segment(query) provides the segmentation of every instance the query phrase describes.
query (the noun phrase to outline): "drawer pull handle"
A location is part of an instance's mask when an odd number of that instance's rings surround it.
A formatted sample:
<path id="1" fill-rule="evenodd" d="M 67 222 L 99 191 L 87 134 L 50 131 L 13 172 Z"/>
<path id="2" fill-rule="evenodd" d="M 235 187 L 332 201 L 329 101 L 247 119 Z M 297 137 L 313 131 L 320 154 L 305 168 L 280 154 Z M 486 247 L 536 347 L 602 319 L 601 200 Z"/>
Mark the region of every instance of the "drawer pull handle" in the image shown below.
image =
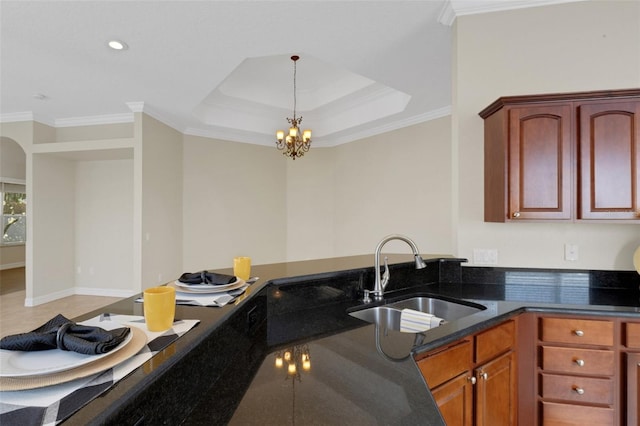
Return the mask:
<path id="1" fill-rule="evenodd" d="M 585 393 L 584 389 L 576 386 L 572 389 L 579 395 L 583 395 Z"/>
<path id="2" fill-rule="evenodd" d="M 575 359 L 575 363 L 580 367 L 583 367 L 585 365 L 585 361 L 581 359 L 577 359 L 576 361 Z"/>
<path id="3" fill-rule="evenodd" d="M 475 385 L 477 381 L 476 377 L 470 376 L 472 377 L 468 377 L 467 380 L 473 385 Z"/>
<path id="4" fill-rule="evenodd" d="M 574 333 L 576 336 L 580 337 L 584 336 L 584 332 L 581 330 L 575 330 Z"/>

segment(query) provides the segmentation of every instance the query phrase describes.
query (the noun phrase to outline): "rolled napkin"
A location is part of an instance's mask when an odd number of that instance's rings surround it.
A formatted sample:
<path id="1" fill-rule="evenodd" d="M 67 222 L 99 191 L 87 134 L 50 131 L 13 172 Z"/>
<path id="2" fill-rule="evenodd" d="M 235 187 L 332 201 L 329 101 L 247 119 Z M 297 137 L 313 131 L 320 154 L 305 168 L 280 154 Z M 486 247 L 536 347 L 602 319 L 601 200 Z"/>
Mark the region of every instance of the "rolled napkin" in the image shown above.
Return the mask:
<path id="1" fill-rule="evenodd" d="M 414 333 L 425 331 L 431 328 L 439 326 L 445 322 L 443 319 L 432 314 L 410 309 L 403 309 L 401 313 L 401 318 L 400 331 Z"/>
<path id="2" fill-rule="evenodd" d="M 179 277 L 179 282 L 187 284 L 198 285 L 206 284 L 211 285 L 223 285 L 230 284 L 236 281 L 238 279 L 234 276 L 233 276 L 205 271 L 194 273 L 184 273 Z"/>
<path id="3" fill-rule="evenodd" d="M 91 355 L 107 353 L 122 343 L 129 334 L 130 329 L 126 327 L 119 328 L 112 330 L 105 330 L 99 327 L 79 325 L 59 314 L 38 328 L 30 332 L 11 335 L 0 339 L 0 349 L 19 351 L 37 351 L 55 349 L 77 352 L 83 354 Z"/>

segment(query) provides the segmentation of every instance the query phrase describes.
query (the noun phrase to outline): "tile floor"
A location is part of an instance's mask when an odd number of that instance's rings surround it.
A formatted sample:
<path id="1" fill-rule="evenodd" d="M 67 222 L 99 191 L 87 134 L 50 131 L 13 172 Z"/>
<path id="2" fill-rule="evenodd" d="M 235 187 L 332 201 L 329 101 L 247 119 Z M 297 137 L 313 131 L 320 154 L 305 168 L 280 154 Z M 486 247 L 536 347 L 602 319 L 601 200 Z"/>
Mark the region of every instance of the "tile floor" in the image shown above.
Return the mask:
<path id="1" fill-rule="evenodd" d="M 44 323 L 59 313 L 69 318 L 75 317 L 120 300 L 120 298 L 114 297 L 92 296 L 76 295 L 63 298 L 33 307 L 24 307 L 25 289 L 21 289 L 0 295 L 0 337 L 21 332 L 31 331 Z M 5 271 L 0 271 L 0 282 L 6 275 Z M 16 271 L 9 270 L 14 276 Z"/>

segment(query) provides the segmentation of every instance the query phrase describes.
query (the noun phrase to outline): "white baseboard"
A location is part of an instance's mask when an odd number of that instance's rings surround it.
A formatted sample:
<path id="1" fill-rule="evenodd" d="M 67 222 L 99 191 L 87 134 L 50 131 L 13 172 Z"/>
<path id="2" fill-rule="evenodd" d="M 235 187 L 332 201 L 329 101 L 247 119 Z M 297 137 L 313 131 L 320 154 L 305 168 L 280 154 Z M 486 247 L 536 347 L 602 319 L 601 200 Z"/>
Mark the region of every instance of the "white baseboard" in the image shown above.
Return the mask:
<path id="1" fill-rule="evenodd" d="M 4 264 L 0 265 L 0 270 L 12 269 L 21 267 L 25 267 L 25 262 L 15 262 L 17 263 Z"/>
<path id="2" fill-rule="evenodd" d="M 136 294 L 136 292 L 129 290 L 123 290 L 103 288 L 76 287 L 34 298 L 25 298 L 25 306 L 31 307 L 46 303 L 66 297 L 76 295 L 84 295 L 99 296 L 125 298 L 130 297 Z"/>
<path id="3" fill-rule="evenodd" d="M 46 303 L 66 297 L 74 295 L 74 288 L 68 289 L 33 298 L 25 298 L 25 306 L 31 307 Z"/>
<path id="4" fill-rule="evenodd" d="M 104 288 L 80 287 L 75 287 L 75 294 L 80 295 L 102 296 L 111 297 L 116 297 L 125 298 L 133 296 L 138 293 L 131 290 L 116 289 Z"/>

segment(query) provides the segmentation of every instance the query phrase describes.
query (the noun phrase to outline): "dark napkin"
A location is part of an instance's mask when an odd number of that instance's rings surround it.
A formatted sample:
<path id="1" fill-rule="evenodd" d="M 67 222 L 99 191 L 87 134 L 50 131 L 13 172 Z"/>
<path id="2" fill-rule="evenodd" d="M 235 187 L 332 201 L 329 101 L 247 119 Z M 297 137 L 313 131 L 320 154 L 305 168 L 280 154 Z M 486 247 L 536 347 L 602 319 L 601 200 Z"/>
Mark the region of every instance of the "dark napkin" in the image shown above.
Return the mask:
<path id="1" fill-rule="evenodd" d="M 130 331 L 127 327 L 110 330 L 105 330 L 99 327 L 79 325 L 59 314 L 38 328 L 30 332 L 7 336 L 0 340 L 0 349 L 20 351 L 37 351 L 53 349 L 57 348 L 89 355 L 102 354 L 108 352 L 123 342 Z"/>
<path id="2" fill-rule="evenodd" d="M 238 279 L 234 276 L 233 276 L 205 271 L 194 273 L 183 273 L 178 280 L 182 283 L 196 285 L 206 284 L 215 286 L 216 285 L 223 285 L 230 284 L 236 281 Z"/>

